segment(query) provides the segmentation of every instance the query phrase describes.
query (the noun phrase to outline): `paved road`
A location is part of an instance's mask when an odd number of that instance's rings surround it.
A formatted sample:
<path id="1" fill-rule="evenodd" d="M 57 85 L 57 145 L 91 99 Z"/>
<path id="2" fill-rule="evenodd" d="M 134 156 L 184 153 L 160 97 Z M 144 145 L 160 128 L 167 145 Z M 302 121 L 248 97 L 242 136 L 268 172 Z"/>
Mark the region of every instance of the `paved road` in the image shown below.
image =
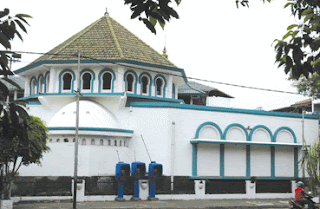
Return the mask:
<path id="1" fill-rule="evenodd" d="M 134 209 L 132 208 L 141 209 L 152 208 L 169 209 L 175 209 L 179 208 L 188 209 L 194 208 L 199 209 L 204 209 L 235 208 L 275 208 L 288 208 L 288 199 L 272 199 L 262 200 L 256 199 L 252 200 L 248 199 L 237 200 L 231 199 L 233 200 L 169 200 L 147 201 L 135 201 L 117 202 L 113 201 L 103 202 L 87 202 L 77 203 L 77 209 L 99 209 L 103 208 L 110 209 Z M 14 204 L 14 209 L 65 209 L 70 209 L 74 205 L 70 202 L 62 202 L 56 201 L 54 202 L 23 202 Z"/>

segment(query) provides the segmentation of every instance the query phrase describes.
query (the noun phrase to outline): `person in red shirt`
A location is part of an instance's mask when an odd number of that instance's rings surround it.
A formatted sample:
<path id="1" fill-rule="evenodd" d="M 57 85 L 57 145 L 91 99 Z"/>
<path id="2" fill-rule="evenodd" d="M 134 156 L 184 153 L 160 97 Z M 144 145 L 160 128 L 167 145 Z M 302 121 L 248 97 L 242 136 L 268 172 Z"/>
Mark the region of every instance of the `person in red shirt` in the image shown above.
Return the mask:
<path id="1" fill-rule="evenodd" d="M 303 188 L 304 184 L 304 183 L 300 181 L 300 182 L 297 183 L 298 188 L 296 189 L 295 190 L 295 198 L 296 202 L 297 202 L 301 205 L 308 204 L 308 209 L 312 209 L 313 207 L 313 203 L 309 200 L 303 197 L 308 196 L 312 198 L 313 198 L 313 196 L 308 194 Z"/>

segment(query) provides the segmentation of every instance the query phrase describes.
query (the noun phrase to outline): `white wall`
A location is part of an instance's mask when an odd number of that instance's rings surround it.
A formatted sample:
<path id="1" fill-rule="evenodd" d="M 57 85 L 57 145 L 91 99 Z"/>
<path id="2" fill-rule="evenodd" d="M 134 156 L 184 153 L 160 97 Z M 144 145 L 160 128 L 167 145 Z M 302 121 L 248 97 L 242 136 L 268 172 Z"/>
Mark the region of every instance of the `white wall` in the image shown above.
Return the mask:
<path id="1" fill-rule="evenodd" d="M 220 145 L 206 144 L 200 144 L 198 147 L 198 151 L 197 155 L 198 163 L 197 171 L 199 176 L 219 176 L 220 174 Z"/>
<path id="2" fill-rule="evenodd" d="M 234 113 L 229 108 L 230 112 L 206 111 L 170 108 L 152 108 L 128 107 L 118 109 L 113 107 L 113 112 L 123 127 L 134 131 L 133 137 L 129 141 L 129 146 L 120 159 L 125 162 L 130 163 L 135 160 L 150 164 L 149 157 L 141 136 L 142 135 L 152 160 L 164 164 L 164 175 L 170 175 L 172 166 L 174 167 L 174 175 L 192 176 L 192 147 L 190 140 L 194 139 L 198 127 L 205 122 L 212 122 L 218 125 L 223 133 L 229 125 L 235 123 L 252 128 L 258 125 L 267 126 L 273 135 L 278 128 L 285 126 L 293 130 L 296 136 L 297 143 L 302 143 L 302 131 L 301 118 L 280 117 L 250 114 Z M 83 148 L 82 155 L 89 159 L 83 162 L 82 171 L 83 175 L 112 175 L 115 164 L 118 160 L 115 149 L 108 147 L 90 147 Z M 49 143 L 53 151 L 44 155 L 43 166 L 51 165 L 56 167 L 56 160 L 63 170 L 55 169 L 52 174 L 49 166 L 39 172 L 41 168 L 37 168 L 33 171 L 38 175 L 47 173 L 51 175 L 72 175 L 73 169 L 73 148 L 62 144 L 57 148 Z M 219 145 L 198 145 L 198 175 L 205 176 L 219 176 L 220 167 L 220 152 Z M 246 176 L 246 149 L 244 145 L 225 145 L 225 161 L 224 170 L 225 176 Z M 251 167 L 251 176 L 271 176 L 271 155 L 270 147 L 251 146 L 250 153 Z M 293 177 L 293 149 L 276 147 L 275 152 L 275 176 Z M 29 113 L 39 116 L 49 122 L 55 113 L 73 98 L 64 97 L 48 99 L 50 107 L 46 108 L 42 105 L 30 105 Z M 313 119 L 305 119 L 305 137 L 308 144 L 313 140 L 318 138 L 318 121 Z M 245 141 L 244 131 L 239 127 L 230 128 L 226 136 L 226 141 Z M 268 132 L 263 129 L 257 129 L 253 135 L 252 140 L 262 142 L 270 142 L 271 138 Z M 293 143 L 291 132 L 281 130 L 278 134 L 277 142 L 288 142 Z M 218 129 L 205 127 L 204 131 L 200 133 L 200 137 L 211 137 L 210 132 L 214 133 L 214 139 L 221 138 Z M 107 101 L 103 98 L 95 97 L 95 101 L 100 102 L 108 108 L 112 106 L 112 100 Z M 175 137 L 174 158 L 171 162 L 171 140 Z M 172 122 L 175 122 L 175 136 L 172 136 Z M 22 171 L 22 175 L 29 175 L 30 171 Z"/>
<path id="3" fill-rule="evenodd" d="M 251 159 L 251 176 L 255 176 L 270 177 L 271 175 L 271 152 L 270 147 L 266 146 L 252 146 L 250 147 Z"/>

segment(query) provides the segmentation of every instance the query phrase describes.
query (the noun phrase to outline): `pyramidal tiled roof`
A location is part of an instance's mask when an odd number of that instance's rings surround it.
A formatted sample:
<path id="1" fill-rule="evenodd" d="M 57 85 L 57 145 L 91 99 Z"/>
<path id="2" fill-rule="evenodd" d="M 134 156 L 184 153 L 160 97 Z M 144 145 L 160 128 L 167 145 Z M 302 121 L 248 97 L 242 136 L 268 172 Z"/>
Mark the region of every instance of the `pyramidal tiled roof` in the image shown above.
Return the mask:
<path id="1" fill-rule="evenodd" d="M 156 51 L 109 16 L 105 15 L 84 29 L 68 39 L 44 55 L 35 60 L 33 63 L 46 60 L 76 60 L 77 56 L 76 55 L 79 48 L 82 56 L 86 59 L 111 60 L 109 59 L 124 60 L 129 60 L 166 66 L 173 67 L 177 67 L 162 55 Z"/>

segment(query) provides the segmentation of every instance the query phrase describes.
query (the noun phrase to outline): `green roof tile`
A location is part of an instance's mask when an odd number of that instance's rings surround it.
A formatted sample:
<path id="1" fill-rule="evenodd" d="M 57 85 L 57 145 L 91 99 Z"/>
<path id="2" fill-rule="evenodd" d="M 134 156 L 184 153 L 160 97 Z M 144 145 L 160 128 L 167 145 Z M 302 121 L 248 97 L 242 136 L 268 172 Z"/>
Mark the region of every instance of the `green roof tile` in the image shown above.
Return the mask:
<path id="1" fill-rule="evenodd" d="M 45 60 L 77 60 L 77 52 L 79 48 L 81 51 L 81 55 L 86 59 L 90 59 L 107 60 L 105 59 L 129 60 L 166 66 L 176 67 L 173 63 L 153 49 L 148 45 L 117 22 L 107 15 L 105 15 L 84 29 L 68 39 L 44 55 L 35 60 L 33 63 Z"/>

